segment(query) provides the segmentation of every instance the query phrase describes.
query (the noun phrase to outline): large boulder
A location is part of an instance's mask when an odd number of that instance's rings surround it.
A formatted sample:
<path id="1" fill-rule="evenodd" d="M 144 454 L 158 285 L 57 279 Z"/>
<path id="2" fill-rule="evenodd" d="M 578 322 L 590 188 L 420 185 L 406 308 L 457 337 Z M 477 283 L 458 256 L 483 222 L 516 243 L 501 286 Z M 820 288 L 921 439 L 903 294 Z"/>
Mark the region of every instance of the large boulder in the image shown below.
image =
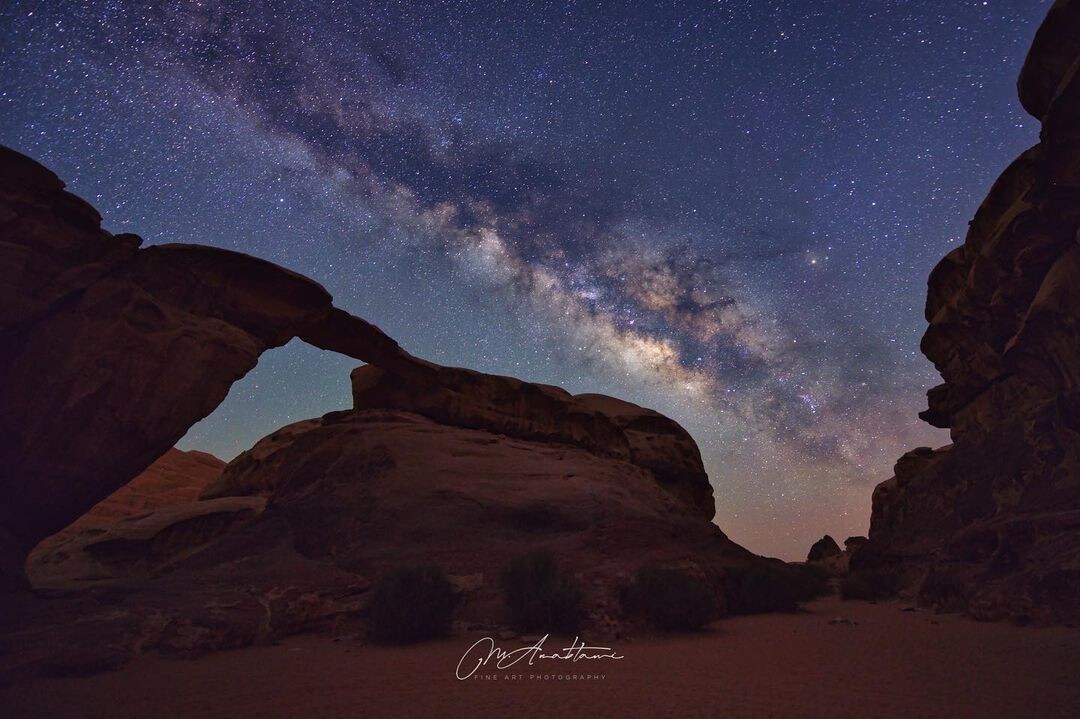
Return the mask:
<path id="1" fill-rule="evenodd" d="M 231 384 L 253 368 L 260 354 L 297 336 L 318 346 L 391 367 L 408 365 L 410 357 L 377 328 L 332 306 L 331 296 L 317 283 L 273 264 L 235 252 L 194 245 L 162 245 L 142 249 L 136 235 L 112 235 L 101 228 L 101 217 L 91 206 L 68 192 L 53 173 L 12 150 L 0 148 L 0 377 L 0 468 L 0 589 L 21 584 L 23 558 L 32 546 L 60 529 L 150 465 L 223 400 Z"/>
<path id="2" fill-rule="evenodd" d="M 1080 507 L 1080 71 L 1080 1 L 1057 0 L 1039 31 L 1020 75 L 1019 91 L 1024 107 L 1043 122 L 1040 142 L 1008 166 L 976 213 L 963 245 L 950 252 L 930 275 L 926 307 L 928 326 L 921 348 L 943 376 L 944 383 L 928 392 L 929 406 L 921 418 L 951 431 L 952 445 L 938 449 L 918 448 L 900 458 L 893 477 L 875 488 L 869 542 L 852 558 L 854 570 L 893 573 L 903 590 L 937 606 L 964 610 L 979 617 L 1051 622 L 1080 620 L 1080 535 L 1075 516 Z"/>

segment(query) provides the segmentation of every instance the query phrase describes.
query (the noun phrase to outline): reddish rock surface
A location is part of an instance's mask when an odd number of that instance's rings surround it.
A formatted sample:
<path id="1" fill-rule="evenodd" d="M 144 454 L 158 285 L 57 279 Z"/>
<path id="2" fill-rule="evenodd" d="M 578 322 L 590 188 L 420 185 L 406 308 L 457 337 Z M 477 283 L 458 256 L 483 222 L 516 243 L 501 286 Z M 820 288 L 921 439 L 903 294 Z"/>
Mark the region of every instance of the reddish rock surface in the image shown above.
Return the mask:
<path id="1" fill-rule="evenodd" d="M 939 449 L 918 448 L 900 458 L 893 477 L 875 489 L 869 543 L 855 554 L 854 569 L 895 574 L 904 589 L 932 605 L 963 610 L 981 618 L 1047 622 L 1080 620 L 1080 319 L 1080 1 L 1057 0 L 1037 34 L 1019 79 L 1019 94 L 1025 108 L 1042 121 L 1041 141 L 1006 168 L 975 215 L 964 244 L 948 254 L 930 275 L 926 308 L 929 325 L 921 346 L 945 380 L 929 392 L 929 407 L 921 416 L 932 425 L 950 428 L 953 444 Z"/>
<path id="2" fill-rule="evenodd" d="M 171 448 L 132 480 L 95 505 L 72 524 L 43 541 L 39 547 L 47 546 L 86 530 L 100 527 L 124 518 L 166 506 L 195 501 L 206 487 L 220 475 L 226 463 L 213 455 L 195 450 L 187 451 Z"/>
<path id="3" fill-rule="evenodd" d="M 61 590 L 80 589 L 97 584 L 143 580 L 170 569 L 187 556 L 192 555 L 230 530 L 257 517 L 265 508 L 265 499 L 238 497 L 206 501 L 193 501 L 161 506 L 152 510 L 121 517 L 114 521 L 56 535 L 32 551 L 27 562 L 27 574 L 34 588 L 40 590 Z"/>

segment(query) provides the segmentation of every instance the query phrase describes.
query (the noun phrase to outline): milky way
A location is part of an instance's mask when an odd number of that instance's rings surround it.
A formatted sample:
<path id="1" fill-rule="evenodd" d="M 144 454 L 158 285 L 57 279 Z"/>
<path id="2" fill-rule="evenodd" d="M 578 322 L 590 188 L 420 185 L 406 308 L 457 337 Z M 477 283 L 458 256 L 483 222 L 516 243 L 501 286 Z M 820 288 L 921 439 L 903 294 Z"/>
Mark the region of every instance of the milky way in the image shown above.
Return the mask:
<path id="1" fill-rule="evenodd" d="M 673 416 L 697 437 L 717 493 L 718 525 L 755 551 L 796 558 L 821 534 L 865 534 L 871 490 L 906 448 L 949 441 L 915 418 L 937 376 L 918 352 L 925 279 L 934 262 L 962 239 L 966 223 L 996 174 L 1038 134 L 1015 100 L 1014 79 L 1047 1 L 975 2 L 454 3 L 14 3 L 1 12 L 0 141 L 48 164 L 102 212 L 109 230 L 138 232 L 149 242 L 199 242 L 246 251 L 322 280 L 341 306 L 378 324 L 414 353 L 433 360 L 628 398 Z M 230 458 L 279 425 L 348 405 L 347 360 L 295 344 L 267 355 L 214 415 L 193 428 L 182 444 Z"/>

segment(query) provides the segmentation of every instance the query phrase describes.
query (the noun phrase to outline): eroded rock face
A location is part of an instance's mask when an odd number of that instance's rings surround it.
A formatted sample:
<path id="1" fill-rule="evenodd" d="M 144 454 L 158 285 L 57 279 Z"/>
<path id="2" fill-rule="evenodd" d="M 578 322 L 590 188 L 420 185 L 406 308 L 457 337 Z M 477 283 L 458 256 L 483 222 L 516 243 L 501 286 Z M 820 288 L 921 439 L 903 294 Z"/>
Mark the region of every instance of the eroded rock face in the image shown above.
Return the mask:
<path id="1" fill-rule="evenodd" d="M 206 499 L 240 496 L 265 497 L 303 555 L 367 576 L 412 562 L 433 561 L 452 575 L 479 578 L 462 611 L 465 620 L 490 623 L 505 620 L 497 586 L 499 570 L 513 557 L 539 548 L 553 551 L 568 570 L 578 574 L 586 596 L 587 626 L 601 629 L 619 624 L 618 591 L 641 565 L 657 563 L 686 567 L 721 590 L 725 568 L 763 561 L 733 543 L 709 520 L 716 509 L 696 444 L 678 424 L 654 412 L 623 401 L 597 395 L 573 396 L 559 388 L 419 362 L 412 382 L 370 365 L 352 372 L 354 409 L 292 424 L 273 433 L 231 462 L 202 495 Z"/>
<path id="2" fill-rule="evenodd" d="M 55 174 L 14 151 L 0 147 L 0 363 L 0 468 L 0 588 L 20 583 L 22 562 L 28 549 L 60 529 L 150 465 L 223 400 L 231 384 L 253 367 L 262 352 L 299 336 L 313 344 L 393 368 L 412 359 L 377 328 L 332 306 L 330 295 L 315 282 L 270 263 L 238 253 L 194 245 L 164 245 L 141 249 L 138 236 L 105 233 L 96 210 L 67 191 Z"/>
<path id="3" fill-rule="evenodd" d="M 150 650 L 187 655 L 271 640 L 297 631 L 318 630 L 363 634 L 368 590 L 382 572 L 409 564 L 436 562 L 463 594 L 456 621 L 497 629 L 508 621 L 498 582 L 499 572 L 512 558 L 539 548 L 554 552 L 563 568 L 575 576 L 583 591 L 583 629 L 594 636 L 611 636 L 634 624 L 622 611 L 620 595 L 638 568 L 647 564 L 678 566 L 711 584 L 722 606 L 728 570 L 782 562 L 759 558 L 735 544 L 702 515 L 702 508 L 669 489 L 650 469 L 634 463 L 628 451 L 620 458 L 564 440 L 517 437 L 487 429 L 451 425 L 408 410 L 363 408 L 296 423 L 276 431 L 234 460 L 207 486 L 200 501 L 165 506 L 79 532 L 34 551 L 28 566 L 37 588 L 69 590 L 65 596 L 14 609 L 11 627 L 0 616 L 0 638 L 18 650 L 0 656 L 0 678 L 99 671 Z M 618 408 L 626 415 L 650 413 L 628 404 Z M 538 424 L 550 408 L 541 402 L 532 421 Z M 527 419 L 533 404 L 526 402 L 518 410 Z"/>
<path id="4" fill-rule="evenodd" d="M 407 411 L 458 428 L 479 430 L 544 444 L 570 445 L 590 451 L 593 455 L 627 462 L 649 472 L 663 488 L 688 505 L 699 517 L 711 520 L 716 513 L 712 489 L 696 442 L 679 424 L 655 411 L 612 397 L 595 394 L 572 395 L 556 387 L 454 367 L 443 367 L 416 360 L 412 380 L 368 364 L 351 371 L 354 410 L 387 409 Z M 206 499 L 240 492 L 263 491 L 270 478 L 257 472 L 237 472 L 237 467 L 255 461 L 284 442 L 292 442 L 309 423 L 300 421 L 274 433 L 247 452 L 202 494 Z"/>
<path id="5" fill-rule="evenodd" d="M 27 562 L 27 574 L 35 590 L 58 590 L 80 589 L 98 584 L 144 580 L 171 568 L 179 561 L 194 554 L 227 532 L 257 517 L 265 507 L 264 498 L 236 497 L 168 505 L 101 524 L 66 533 L 32 551 Z"/>
<path id="6" fill-rule="evenodd" d="M 1080 509 L 1080 78 L 1080 1 L 1058 0 L 1038 32 L 1020 77 L 1019 93 L 1025 108 L 1042 121 L 1041 140 L 1005 170 L 976 214 L 963 245 L 949 253 L 930 274 L 926 310 L 929 325 L 921 347 L 940 372 L 945 383 L 929 391 L 929 408 L 920 415 L 932 425 L 950 428 L 953 444 L 939 449 L 919 448 L 899 459 L 893 477 L 875 489 L 869 544 L 858 552 L 853 567 L 895 573 L 907 589 L 929 603 L 967 611 L 980 617 L 1043 621 L 1070 621 L 1080 618 L 1080 537 L 1073 514 Z"/>

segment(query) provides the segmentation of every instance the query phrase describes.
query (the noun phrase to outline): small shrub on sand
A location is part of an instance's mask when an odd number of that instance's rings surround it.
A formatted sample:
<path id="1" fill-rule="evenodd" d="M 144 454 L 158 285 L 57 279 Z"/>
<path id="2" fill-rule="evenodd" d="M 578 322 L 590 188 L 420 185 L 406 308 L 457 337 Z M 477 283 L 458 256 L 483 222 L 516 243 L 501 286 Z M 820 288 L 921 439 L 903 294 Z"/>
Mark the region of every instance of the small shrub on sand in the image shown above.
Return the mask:
<path id="1" fill-rule="evenodd" d="M 703 581 L 678 568 L 651 566 L 645 566 L 637 572 L 633 584 L 624 595 L 624 607 L 628 612 L 642 615 L 653 627 L 665 631 L 687 631 L 700 628 L 716 617 L 716 604 L 711 590 Z"/>
<path id="2" fill-rule="evenodd" d="M 397 568 L 383 575 L 374 585 L 369 610 L 369 625 L 372 638 L 387 643 L 409 643 L 447 634 L 460 597 L 441 569 L 431 563 Z"/>
<path id="3" fill-rule="evenodd" d="M 840 582 L 840 593 L 842 598 L 846 600 L 863 600 L 872 601 L 887 598 L 895 593 L 895 580 L 888 574 L 872 572 L 851 573 Z"/>
<path id="4" fill-rule="evenodd" d="M 728 570 L 726 593 L 729 609 L 733 614 L 746 614 L 772 612 L 793 612 L 799 608 L 799 603 L 826 594 L 829 590 L 827 575 L 818 568 L 806 565 L 755 565 L 750 567 Z"/>
<path id="5" fill-rule="evenodd" d="M 500 580 L 504 600 L 511 613 L 511 619 L 515 629 L 522 632 L 537 631 L 574 632 L 578 627 L 578 615 L 581 592 L 573 578 L 562 574 L 553 553 L 546 551 L 533 551 L 512 559 L 501 571 Z"/>

